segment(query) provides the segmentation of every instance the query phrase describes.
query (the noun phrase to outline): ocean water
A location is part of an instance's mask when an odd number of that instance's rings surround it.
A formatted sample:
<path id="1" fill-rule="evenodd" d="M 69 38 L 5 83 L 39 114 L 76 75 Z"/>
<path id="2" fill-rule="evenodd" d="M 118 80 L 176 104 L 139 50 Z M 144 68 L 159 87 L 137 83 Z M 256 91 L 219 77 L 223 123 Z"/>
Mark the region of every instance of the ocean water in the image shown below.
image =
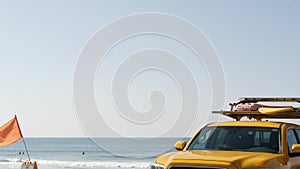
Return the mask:
<path id="1" fill-rule="evenodd" d="M 181 138 L 156 138 L 149 141 L 146 139 L 141 139 L 137 140 L 120 138 L 98 138 L 97 145 L 91 138 L 25 138 L 25 141 L 28 148 L 31 161 L 37 161 L 39 169 L 58 169 L 63 168 L 86 169 L 135 169 L 147 169 L 156 157 L 158 155 L 166 152 L 175 151 L 173 144 Z M 28 158 L 22 140 L 6 147 L 0 147 L 0 169 L 20 169 L 22 162 L 28 160 Z M 105 146 L 101 146 L 101 142 L 105 144 Z M 127 146 L 131 144 L 135 144 L 132 146 Z"/>

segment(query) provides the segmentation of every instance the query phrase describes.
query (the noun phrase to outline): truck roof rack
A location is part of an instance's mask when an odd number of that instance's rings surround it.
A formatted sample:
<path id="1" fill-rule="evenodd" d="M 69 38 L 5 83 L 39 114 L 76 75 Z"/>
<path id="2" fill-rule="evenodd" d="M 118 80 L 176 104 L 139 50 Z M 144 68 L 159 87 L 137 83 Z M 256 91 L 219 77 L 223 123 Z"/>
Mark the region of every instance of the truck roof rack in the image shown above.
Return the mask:
<path id="1" fill-rule="evenodd" d="M 275 98 L 269 97 L 241 97 L 240 99 L 239 97 L 239 102 L 245 103 L 249 103 L 266 102 L 296 102 L 300 103 L 300 98 L 284 97 Z"/>
<path id="2" fill-rule="evenodd" d="M 241 118 L 246 117 L 250 119 L 255 119 L 259 121 L 260 121 L 263 119 L 272 119 L 270 118 L 279 119 L 295 119 L 300 118 L 300 111 L 294 112 L 285 112 L 274 114 L 265 114 L 258 111 L 239 111 L 224 111 L 220 110 L 222 111 L 214 111 L 211 113 L 215 113 L 225 115 L 234 119 L 237 121 L 239 121 Z"/>
<path id="3" fill-rule="evenodd" d="M 283 97 L 279 98 L 261 97 L 245 97 L 243 98 L 239 98 L 239 102 L 235 103 L 230 103 L 231 109 L 230 111 L 214 111 L 211 113 L 216 113 L 228 116 L 229 117 L 233 118 L 238 121 L 243 117 L 247 117 L 250 119 L 254 119 L 259 120 L 267 118 L 288 119 L 293 119 L 300 118 L 300 107 L 284 106 L 271 106 L 259 104 L 255 103 L 262 102 L 295 102 L 300 103 L 300 98 Z M 247 107 L 244 110 L 243 106 Z"/>

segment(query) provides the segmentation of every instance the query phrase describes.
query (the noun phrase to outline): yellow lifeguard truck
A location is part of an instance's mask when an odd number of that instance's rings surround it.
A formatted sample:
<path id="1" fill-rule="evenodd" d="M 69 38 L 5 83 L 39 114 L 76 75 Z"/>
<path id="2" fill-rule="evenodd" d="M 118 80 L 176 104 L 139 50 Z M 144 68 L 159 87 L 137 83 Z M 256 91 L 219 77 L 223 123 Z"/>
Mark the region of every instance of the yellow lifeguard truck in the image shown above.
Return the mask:
<path id="1" fill-rule="evenodd" d="M 239 102 L 231 104 L 231 111 L 215 111 L 212 113 L 219 113 L 233 118 L 233 120 L 228 122 L 222 122 L 212 123 L 207 125 L 201 129 L 192 137 L 188 143 L 184 141 L 180 141 L 175 144 L 175 148 L 179 151 L 164 154 L 156 158 L 150 169 L 300 169 L 300 125 L 283 122 L 271 121 L 271 119 L 300 119 L 300 109 L 291 105 L 283 105 L 283 102 L 288 102 L 292 104 L 300 103 L 300 98 L 241 98 Z M 269 102 L 274 102 L 270 105 L 265 104 Z"/>

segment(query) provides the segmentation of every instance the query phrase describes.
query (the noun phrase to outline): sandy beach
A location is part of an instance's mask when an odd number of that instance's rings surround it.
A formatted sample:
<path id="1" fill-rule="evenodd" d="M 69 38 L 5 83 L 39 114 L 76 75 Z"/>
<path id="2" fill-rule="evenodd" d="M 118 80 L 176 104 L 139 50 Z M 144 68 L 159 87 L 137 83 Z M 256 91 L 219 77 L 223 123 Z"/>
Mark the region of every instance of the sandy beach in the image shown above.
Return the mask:
<path id="1" fill-rule="evenodd" d="M 15 163 L 13 164 L 2 164 L 0 165 L 0 169 L 21 169 L 22 165 L 21 163 L 19 164 L 15 164 Z M 38 169 L 62 169 L 60 168 L 51 166 L 47 165 L 46 165 L 40 164 L 42 165 L 38 165 Z"/>

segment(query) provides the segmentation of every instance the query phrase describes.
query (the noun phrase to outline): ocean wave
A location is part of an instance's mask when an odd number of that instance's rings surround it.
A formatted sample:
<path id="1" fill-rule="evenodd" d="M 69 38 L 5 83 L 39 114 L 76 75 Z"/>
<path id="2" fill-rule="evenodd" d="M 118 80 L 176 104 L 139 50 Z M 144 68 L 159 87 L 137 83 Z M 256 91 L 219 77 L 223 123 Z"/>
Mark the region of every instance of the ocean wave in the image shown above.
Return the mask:
<path id="1" fill-rule="evenodd" d="M 83 168 L 81 169 L 88 168 L 120 168 L 120 169 L 124 168 L 128 169 L 126 168 L 146 169 L 149 168 L 150 163 L 144 162 L 121 162 L 105 161 L 85 162 L 66 161 L 50 160 L 31 160 L 33 161 L 37 161 L 38 165 L 43 165 L 56 167 L 61 168 Z M 21 163 L 24 161 L 20 159 L 7 159 L 5 160 L 0 160 L 0 165 L 3 164 Z"/>
<path id="2" fill-rule="evenodd" d="M 11 158 L 9 159 L 2 159 L 0 160 L 0 164 L 3 163 L 14 163 L 21 162 L 25 161 L 19 158 Z"/>
<path id="3" fill-rule="evenodd" d="M 112 162 L 108 161 L 98 162 L 80 162 L 62 161 L 55 161 L 41 160 L 37 162 L 40 164 L 47 165 L 64 168 L 131 168 L 144 169 L 148 168 L 150 164 L 145 162 Z"/>

